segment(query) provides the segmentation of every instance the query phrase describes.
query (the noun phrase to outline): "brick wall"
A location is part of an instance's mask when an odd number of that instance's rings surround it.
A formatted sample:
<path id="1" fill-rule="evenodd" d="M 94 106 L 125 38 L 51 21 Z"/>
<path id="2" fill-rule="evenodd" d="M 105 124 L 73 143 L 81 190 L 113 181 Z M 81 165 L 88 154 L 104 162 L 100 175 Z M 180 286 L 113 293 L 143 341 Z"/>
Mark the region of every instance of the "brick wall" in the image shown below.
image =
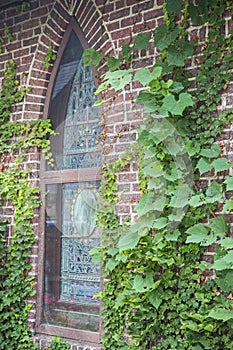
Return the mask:
<path id="1" fill-rule="evenodd" d="M 0 7 L 0 33 L 5 39 L 4 51 L 0 55 L 0 84 L 1 86 L 3 72 L 9 59 L 13 58 L 18 67 L 20 83 L 30 88 L 24 102 L 20 103 L 15 110 L 12 117 L 15 120 L 29 120 L 47 117 L 43 114 L 47 90 L 52 70 L 52 66 L 46 69 L 43 62 L 51 42 L 55 52 L 57 52 L 71 16 L 76 18 L 90 46 L 103 51 L 108 55 L 113 53 L 117 55 L 122 45 L 131 43 L 134 36 L 141 31 L 150 31 L 163 22 L 162 9 L 163 0 L 83 0 L 79 1 L 59 0 L 30 0 L 30 10 L 19 14 L 16 10 L 17 2 Z M 129 86 L 123 94 L 117 97 L 111 105 L 111 109 L 107 108 L 104 121 L 104 129 L 106 136 L 106 140 L 103 146 L 104 162 L 108 162 L 118 158 L 122 151 L 128 148 L 137 136 L 135 131 L 141 123 L 143 116 L 141 108 L 130 101 L 131 97 L 137 93 L 138 86 Z M 120 187 L 124 192 L 117 207 L 117 211 L 122 219 L 128 215 L 133 216 L 135 204 L 140 195 L 137 180 L 137 165 L 133 163 L 121 172 L 118 179 Z M 34 225 L 37 242 L 33 248 L 31 259 L 32 265 L 31 274 L 37 278 L 38 274 L 38 242 L 40 238 L 39 223 L 39 213 L 36 213 Z M 34 150 L 28 156 L 27 166 L 33 167 L 32 181 L 35 186 L 39 186 L 40 155 Z M 137 68 L 144 66 L 151 67 L 155 62 L 155 58 L 151 51 L 147 53 L 142 51 L 138 56 Z M 226 151 L 229 157 L 233 160 L 232 145 L 232 129 L 228 128 L 223 136 L 223 141 L 226 145 Z M 232 108 L 233 94 L 233 84 L 230 83 L 223 99 L 223 108 Z M 87 350 L 98 349 L 98 345 L 89 345 L 70 341 L 74 350 Z M 35 331 L 36 311 L 36 297 L 35 297 L 30 315 L 29 324 L 32 330 Z M 200 28 L 192 31 L 189 35 L 201 37 L 205 41 L 205 28 Z M 4 22 L 8 26 L 15 39 L 9 43 L 4 33 Z M 2 213 L 10 222 L 12 217 L 12 208 L 7 203 Z M 49 339 L 42 335 L 37 335 L 35 340 L 39 342 L 41 348 L 45 347 Z M 232 22 L 229 16 L 226 21 L 226 36 L 232 28 Z M 195 68 L 199 52 L 190 64 Z M 104 73 L 105 67 L 99 72 Z M 37 290 L 37 282 L 34 289 Z"/>

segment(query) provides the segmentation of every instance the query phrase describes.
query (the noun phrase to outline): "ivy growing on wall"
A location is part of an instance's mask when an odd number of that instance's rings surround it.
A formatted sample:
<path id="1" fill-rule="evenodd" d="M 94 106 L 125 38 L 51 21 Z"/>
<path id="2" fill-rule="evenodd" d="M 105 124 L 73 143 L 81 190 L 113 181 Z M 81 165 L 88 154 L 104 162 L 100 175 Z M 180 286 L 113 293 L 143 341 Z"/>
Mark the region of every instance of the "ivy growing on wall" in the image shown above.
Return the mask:
<path id="1" fill-rule="evenodd" d="M 119 57 L 109 57 L 107 61 L 108 70 L 96 93 L 102 94 L 110 89 L 121 92 L 126 85 L 136 81 L 141 84 L 142 90 L 135 101 L 144 105 L 146 117 L 139 131 L 136 145 L 132 151 L 125 154 L 116 162 L 105 166 L 101 190 L 101 201 L 98 216 L 99 225 L 103 230 L 102 246 L 92 251 L 94 262 L 103 261 L 104 289 L 99 295 L 103 303 L 102 339 L 103 349 L 139 350 L 154 349 L 196 350 L 207 349 L 232 349 L 233 330 L 232 326 L 233 238 L 229 235 L 227 216 L 233 208 L 231 193 L 233 189 L 233 178 L 228 172 L 232 166 L 226 155 L 224 144 L 220 136 L 233 117 L 232 109 L 221 109 L 222 100 L 232 78 L 233 58 L 233 35 L 224 33 L 225 17 L 233 15 L 231 2 L 224 0 L 195 2 L 166 0 L 164 4 L 164 23 L 157 27 L 153 33 L 139 33 L 132 44 L 123 46 Z M 139 168 L 138 175 L 142 196 L 136 207 L 138 221 L 120 223 L 114 207 L 119 202 L 117 173 L 136 158 Z M 149 45 L 154 45 L 157 61 L 152 68 L 142 68 L 135 71 L 133 53 L 149 49 Z M 104 59 L 103 55 L 89 48 L 84 54 L 84 63 L 98 65 Z M 207 34 L 205 42 L 190 39 L 190 30 L 204 26 Z M 211 260 L 207 250 L 215 251 Z"/>
<path id="2" fill-rule="evenodd" d="M 32 305 L 27 301 L 34 295 L 33 284 L 33 278 L 30 274 L 31 267 L 30 260 L 31 251 L 35 238 L 33 223 L 36 209 L 40 206 L 39 189 L 32 185 L 31 169 L 26 166 L 30 151 L 34 149 L 37 153 L 39 149 L 45 152 L 49 151 L 49 142 L 46 135 L 53 133 L 49 120 L 38 120 L 29 122 L 13 121 L 11 119 L 12 110 L 16 104 L 22 101 L 26 93 L 26 89 L 19 86 L 16 68 L 13 61 L 9 61 L 4 76 L 3 84 L 0 94 L 0 196 L 3 215 L 6 207 L 8 211 L 8 215 L 12 216 L 12 222 L 0 221 L 0 334 L 0 349 L 4 350 L 8 349 L 17 350 L 25 349 L 29 350 L 36 349 L 37 345 L 33 344 L 31 331 L 28 327 L 28 316 Z"/>

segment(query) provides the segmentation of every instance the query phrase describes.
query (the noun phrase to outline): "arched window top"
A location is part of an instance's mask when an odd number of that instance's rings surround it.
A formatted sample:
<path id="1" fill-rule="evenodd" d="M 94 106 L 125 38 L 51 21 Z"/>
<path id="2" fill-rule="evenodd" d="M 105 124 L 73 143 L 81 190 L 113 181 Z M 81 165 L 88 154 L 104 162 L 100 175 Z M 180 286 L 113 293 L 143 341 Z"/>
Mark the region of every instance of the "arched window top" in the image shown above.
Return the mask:
<path id="1" fill-rule="evenodd" d="M 84 50 L 81 42 L 74 30 L 72 30 L 69 36 L 58 67 L 49 108 L 48 117 L 52 120 L 53 128 L 61 136 L 53 138 L 51 143 L 55 164 L 54 170 L 58 170 L 101 167 L 101 153 L 98 144 L 98 136 L 100 133 L 100 117 L 99 108 L 93 105 L 97 98 L 95 94 L 96 87 L 92 71 L 90 67 L 85 67 L 82 59 L 82 55 Z"/>

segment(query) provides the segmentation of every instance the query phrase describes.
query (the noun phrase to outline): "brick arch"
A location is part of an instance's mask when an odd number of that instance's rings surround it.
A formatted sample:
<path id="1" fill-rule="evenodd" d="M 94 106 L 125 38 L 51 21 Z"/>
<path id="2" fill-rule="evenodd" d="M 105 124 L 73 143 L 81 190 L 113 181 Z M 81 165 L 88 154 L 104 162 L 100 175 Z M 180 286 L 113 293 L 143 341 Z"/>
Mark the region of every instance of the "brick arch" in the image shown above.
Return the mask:
<path id="1" fill-rule="evenodd" d="M 69 6 L 70 1 L 64 0 L 51 1 L 47 8 L 48 10 L 44 22 L 34 54 L 33 54 L 31 66 L 27 80 L 27 85 L 30 87 L 30 91 L 27 95 L 23 109 L 24 119 L 36 119 L 46 117 L 46 109 L 44 106 L 52 71 L 52 64 L 47 70 L 44 66 L 44 60 L 48 49 L 52 43 L 54 52 L 57 54 L 64 35 L 73 16 L 75 18 L 83 33 L 89 47 L 93 47 L 96 49 L 100 49 L 105 52 L 113 50 L 108 31 L 104 23 L 102 15 L 98 5 L 92 0 L 80 0 L 75 7 L 74 1 L 72 2 L 74 6 Z"/>

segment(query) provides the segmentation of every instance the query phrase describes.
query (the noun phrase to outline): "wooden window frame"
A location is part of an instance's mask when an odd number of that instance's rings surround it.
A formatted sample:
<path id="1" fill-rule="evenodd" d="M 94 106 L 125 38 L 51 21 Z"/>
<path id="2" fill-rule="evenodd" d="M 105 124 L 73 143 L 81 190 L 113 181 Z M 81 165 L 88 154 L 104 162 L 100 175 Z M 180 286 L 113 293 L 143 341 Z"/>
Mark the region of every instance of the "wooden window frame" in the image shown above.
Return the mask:
<path id="1" fill-rule="evenodd" d="M 45 195 L 45 187 L 49 184 L 61 184 L 66 183 L 92 181 L 101 180 L 101 168 L 94 168 L 71 170 L 46 171 L 46 163 L 43 155 L 41 160 L 40 175 L 41 193 L 43 204 L 40 211 L 39 237 L 38 248 L 39 252 L 38 267 L 37 303 L 36 310 L 36 334 L 43 334 L 51 336 L 57 336 L 78 341 L 80 340 L 98 344 L 100 339 L 100 333 L 96 332 L 58 326 L 50 324 L 45 324 L 42 319 L 43 309 L 44 282 L 45 248 L 45 205 L 44 201 Z M 84 49 L 88 48 L 88 46 L 84 36 L 78 24 L 74 18 L 72 17 L 62 40 L 62 43 L 58 51 L 57 58 L 55 62 L 48 87 L 44 111 L 44 116 L 47 117 L 49 112 L 49 107 L 52 95 L 53 88 L 63 53 L 72 31 L 74 31 L 81 43 Z M 101 281 L 101 287 L 102 285 L 102 279 Z"/>

